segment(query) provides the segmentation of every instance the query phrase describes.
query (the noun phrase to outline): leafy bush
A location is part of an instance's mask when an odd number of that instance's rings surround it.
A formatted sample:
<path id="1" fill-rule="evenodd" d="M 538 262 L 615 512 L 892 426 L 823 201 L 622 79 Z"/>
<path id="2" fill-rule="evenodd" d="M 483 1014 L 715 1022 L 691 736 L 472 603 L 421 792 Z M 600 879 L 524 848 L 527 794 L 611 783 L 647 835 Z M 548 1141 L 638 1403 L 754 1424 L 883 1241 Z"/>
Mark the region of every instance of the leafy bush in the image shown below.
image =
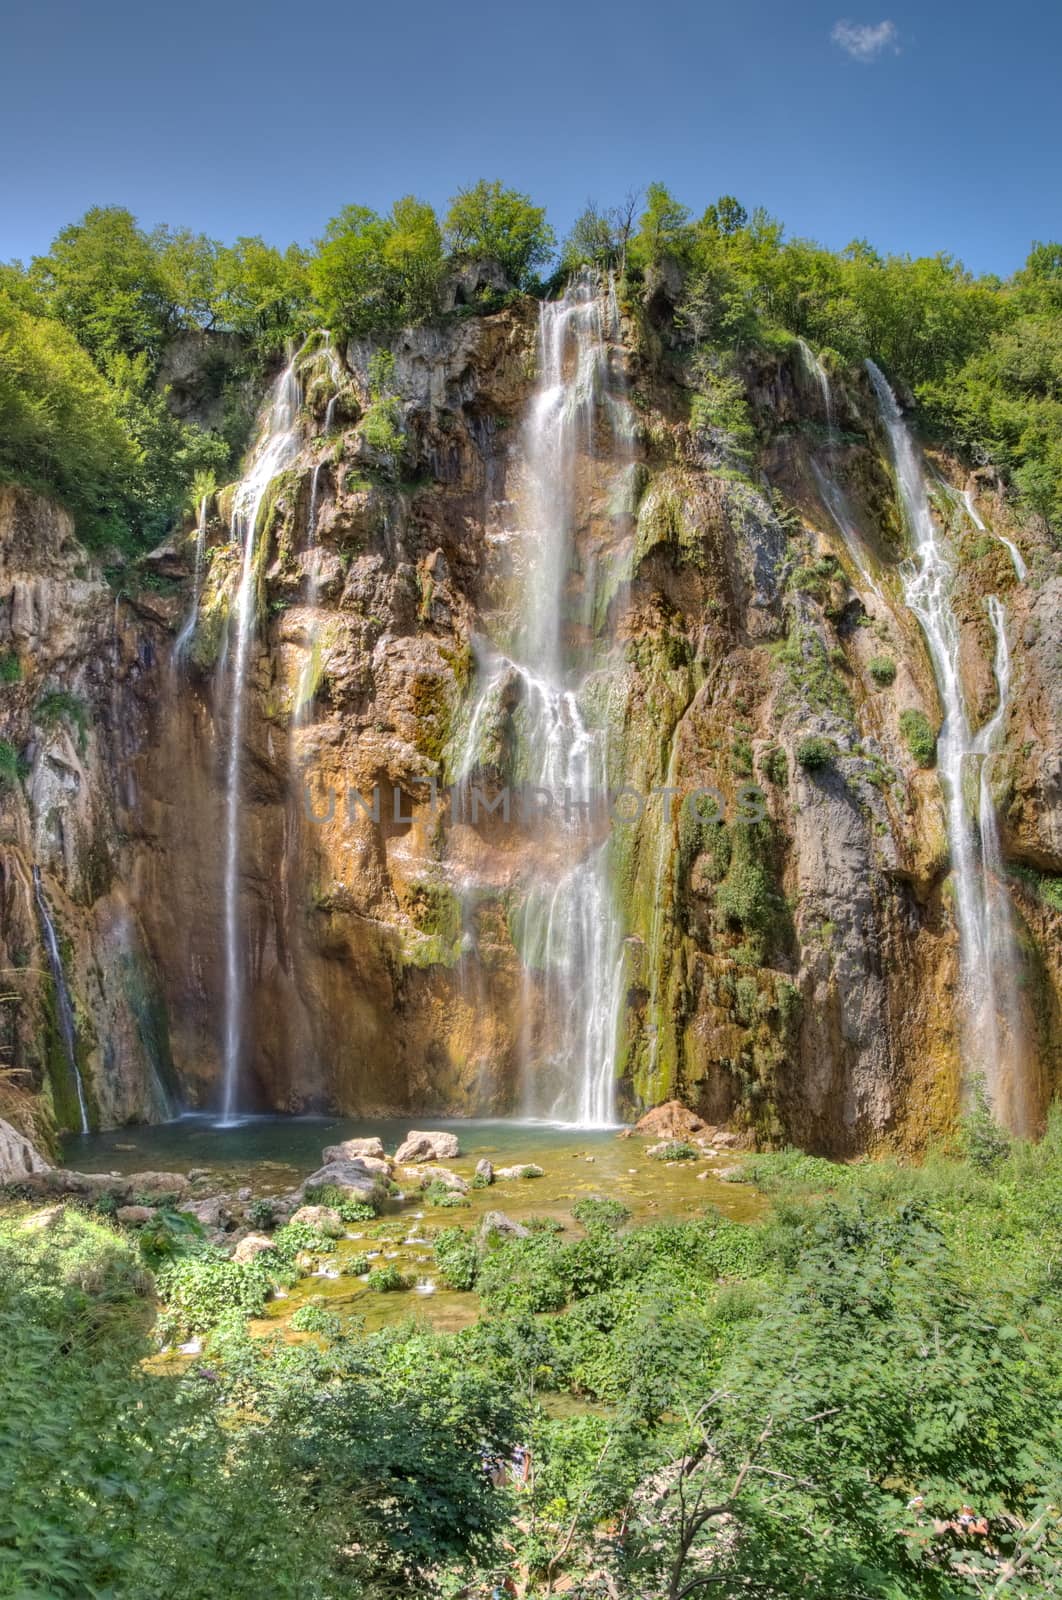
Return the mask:
<path id="1" fill-rule="evenodd" d="M 653 1149 L 650 1153 L 653 1159 L 664 1161 L 681 1161 L 698 1159 L 703 1153 L 698 1147 L 685 1141 L 674 1140 Z"/>
<path id="2" fill-rule="evenodd" d="M 0 789 L 16 787 L 25 775 L 25 766 L 16 748 L 7 740 L 0 737 Z"/>
<path id="3" fill-rule="evenodd" d="M 271 1290 L 272 1280 L 260 1257 L 249 1263 L 238 1263 L 212 1247 L 172 1260 L 161 1266 L 155 1274 L 159 1292 L 165 1308 L 158 1322 L 159 1338 L 168 1343 L 208 1332 L 227 1314 L 249 1317 L 260 1313 Z"/>
<path id="4" fill-rule="evenodd" d="M 272 1241 L 276 1252 L 284 1262 L 292 1262 L 297 1254 L 303 1251 L 314 1253 L 331 1252 L 335 1247 L 335 1241 L 315 1228 L 308 1222 L 289 1222 L 276 1231 Z"/>
<path id="5" fill-rule="evenodd" d="M 368 1280 L 368 1288 L 378 1292 L 388 1292 L 406 1290 L 412 1286 L 412 1279 L 401 1271 L 393 1261 L 371 1271 Z"/>
<path id="6" fill-rule="evenodd" d="M 256 1198 L 249 1206 L 247 1212 L 248 1222 L 255 1231 L 269 1232 L 275 1224 L 275 1207 L 274 1203 L 264 1198 Z"/>
<path id="7" fill-rule="evenodd" d="M 334 1339 L 339 1336 L 342 1326 L 341 1320 L 336 1314 L 313 1302 L 309 1302 L 297 1308 L 290 1320 L 290 1326 L 298 1331 L 318 1334 L 329 1339 Z"/>
<path id="8" fill-rule="evenodd" d="M 617 1233 L 630 1218 L 631 1213 L 628 1207 L 621 1202 L 613 1199 L 587 1198 L 577 1202 L 572 1208 L 572 1216 L 589 1232 L 599 1229 Z"/>
<path id="9" fill-rule="evenodd" d="M 17 654 L 13 651 L 0 652 L 0 683 L 10 684 L 20 681 L 22 674 L 21 663 Z"/>
<path id="10" fill-rule="evenodd" d="M 347 1223 L 374 1221 L 377 1214 L 375 1208 L 367 1202 L 353 1201 L 349 1198 L 348 1192 L 334 1185 L 326 1185 L 307 1186 L 305 1190 L 305 1199 L 307 1203 L 328 1206 L 337 1211 L 341 1219 Z"/>
<path id="11" fill-rule="evenodd" d="M 813 771 L 824 769 L 832 763 L 837 751 L 835 742 L 823 736 L 809 735 L 801 739 L 796 746 L 795 754 L 799 764 L 808 770 Z"/>
<path id="12" fill-rule="evenodd" d="M 424 1193 L 424 1197 L 427 1203 L 434 1208 L 441 1209 L 452 1209 L 467 1208 L 470 1204 L 468 1197 L 460 1192 L 449 1188 L 437 1180 L 433 1180 L 428 1186 Z"/>
<path id="13" fill-rule="evenodd" d="M 785 752 L 780 746 L 771 746 L 763 754 L 761 761 L 761 769 L 765 777 L 775 786 L 782 787 L 788 782 L 788 764 Z"/>
<path id="14" fill-rule="evenodd" d="M 434 1239 L 434 1252 L 441 1279 L 446 1286 L 457 1291 L 468 1292 L 475 1286 L 479 1264 L 479 1250 L 475 1236 L 458 1227 L 443 1229 Z"/>
<path id="15" fill-rule="evenodd" d="M 199 1247 L 204 1236 L 204 1230 L 196 1218 L 181 1212 L 159 1208 L 155 1212 L 151 1220 L 143 1224 L 138 1233 L 137 1240 L 142 1255 L 150 1267 L 157 1268 L 168 1260 Z"/>
<path id="16" fill-rule="evenodd" d="M 882 687 L 887 687 L 894 682 L 896 675 L 896 664 L 891 658 L 884 656 L 875 656 L 869 661 L 868 668 L 869 672 L 875 683 Z"/>
<path id="17" fill-rule="evenodd" d="M 902 712 L 899 719 L 899 728 L 910 753 L 919 766 L 930 769 L 936 762 L 936 736 L 926 716 L 921 710 L 907 709 Z"/>
<path id="18" fill-rule="evenodd" d="M 87 706 L 80 697 L 66 690 L 57 689 L 47 691 L 40 697 L 34 710 L 34 718 L 42 728 L 53 729 L 65 722 L 73 727 L 76 732 L 79 749 L 83 752 L 86 744 L 89 718 Z"/>

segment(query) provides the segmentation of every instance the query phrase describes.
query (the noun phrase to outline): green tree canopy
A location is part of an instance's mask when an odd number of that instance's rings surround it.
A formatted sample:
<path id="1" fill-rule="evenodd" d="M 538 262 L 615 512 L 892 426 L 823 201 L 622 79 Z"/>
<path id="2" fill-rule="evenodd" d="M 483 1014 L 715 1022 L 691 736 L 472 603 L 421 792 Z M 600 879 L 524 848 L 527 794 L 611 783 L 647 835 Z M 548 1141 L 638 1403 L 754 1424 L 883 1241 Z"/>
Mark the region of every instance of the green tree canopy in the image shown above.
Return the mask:
<path id="1" fill-rule="evenodd" d="M 499 181 L 481 180 L 469 188 L 460 190 L 451 202 L 444 226 L 447 246 L 455 255 L 485 255 L 498 260 L 517 287 L 527 287 L 533 279 L 535 270 L 550 261 L 555 245 L 555 235 L 547 220 L 544 208 L 536 207 L 527 195 L 516 190 L 504 188 Z"/>

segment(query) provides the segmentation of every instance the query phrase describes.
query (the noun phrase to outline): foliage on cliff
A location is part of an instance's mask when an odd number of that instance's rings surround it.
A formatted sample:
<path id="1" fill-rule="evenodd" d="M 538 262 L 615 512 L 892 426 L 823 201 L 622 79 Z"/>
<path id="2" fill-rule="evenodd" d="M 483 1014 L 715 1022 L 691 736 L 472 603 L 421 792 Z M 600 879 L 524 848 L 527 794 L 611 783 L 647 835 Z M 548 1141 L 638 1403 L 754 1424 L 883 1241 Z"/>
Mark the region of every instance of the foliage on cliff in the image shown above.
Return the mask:
<path id="1" fill-rule="evenodd" d="M 856 1600 L 1034 1600 L 1062 1582 L 1059 1285 L 1062 1119 L 1055 1115 L 1040 1146 L 1012 1145 L 976 1113 L 963 1130 L 961 1158 L 933 1157 L 917 1171 L 892 1164 L 841 1166 L 793 1152 L 752 1159 L 745 1171 L 775 1198 L 765 1225 L 734 1224 L 715 1214 L 630 1228 L 623 1207 L 581 1202 L 564 1231 L 541 1227 L 523 1239 L 445 1228 L 436 1236 L 440 1271 L 479 1293 L 485 1315 L 458 1335 L 438 1335 L 413 1322 L 366 1336 L 356 1316 L 304 1315 L 298 1344 L 249 1338 L 239 1297 L 219 1300 L 206 1353 L 183 1372 L 145 1364 L 152 1285 L 132 1242 L 105 1222 L 74 1210 L 0 1222 L 0 1592 L 30 1599 L 97 1593 L 190 1600 L 211 1594 L 360 1597 L 480 1594 L 519 1574 L 521 1592 L 668 1600 L 699 1592 Z M 531 1447 L 532 1474 L 499 1484 L 515 1440 Z"/>
<path id="2" fill-rule="evenodd" d="M 49 251 L 28 266 L 0 266 L 0 474 L 49 491 L 72 508 L 89 543 L 139 549 L 160 538 L 183 508 L 196 472 L 229 470 L 246 440 L 247 417 L 235 406 L 226 422 L 209 430 L 171 415 L 163 388 L 165 353 L 181 333 L 234 335 L 243 353 L 222 383 L 242 382 L 278 357 L 286 342 L 322 322 L 343 336 L 382 333 L 439 315 L 446 270 L 468 258 L 490 256 L 515 288 L 532 291 L 553 256 L 554 235 L 543 210 L 520 192 L 484 180 L 457 193 L 441 223 L 430 205 L 410 195 L 397 200 L 386 215 L 349 204 L 332 219 L 312 251 L 242 237 L 229 246 L 184 228 L 142 229 L 126 209 L 96 208 L 60 232 Z M 1030 507 L 1059 523 L 1062 505 L 1062 245 L 1040 244 L 1010 281 L 974 277 L 946 253 L 927 258 L 884 257 L 862 240 L 837 253 L 784 233 L 781 223 L 726 196 L 697 218 L 661 184 L 651 184 L 640 215 L 634 195 L 612 212 L 589 207 L 564 243 L 559 271 L 606 264 L 623 274 L 629 291 L 668 281 L 670 338 L 700 352 L 701 391 L 728 395 L 742 350 L 798 335 L 839 363 L 856 364 L 870 356 L 917 395 L 926 425 L 1008 474 Z"/>

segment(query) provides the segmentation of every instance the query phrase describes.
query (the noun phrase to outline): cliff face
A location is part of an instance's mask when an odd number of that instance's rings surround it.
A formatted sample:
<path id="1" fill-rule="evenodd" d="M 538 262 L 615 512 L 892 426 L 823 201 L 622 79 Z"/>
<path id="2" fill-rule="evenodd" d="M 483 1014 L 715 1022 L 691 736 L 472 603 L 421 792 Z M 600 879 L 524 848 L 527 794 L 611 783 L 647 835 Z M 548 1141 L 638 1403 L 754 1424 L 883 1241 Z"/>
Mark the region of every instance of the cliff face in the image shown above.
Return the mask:
<path id="1" fill-rule="evenodd" d="M 578 715 L 607 746 L 609 786 L 677 791 L 669 818 L 658 794 L 638 819 L 576 838 L 556 815 L 534 830 L 467 807 L 473 781 L 488 799 L 527 776 L 526 730 L 533 685 L 500 648 L 519 633 L 530 560 L 527 420 L 538 369 L 538 307 L 532 303 L 396 337 L 385 402 L 370 395 L 370 348 L 304 352 L 299 454 L 266 496 L 255 555 L 256 622 L 245 685 L 238 842 L 243 1104 L 291 1111 L 320 1107 L 505 1112 L 528 1104 L 528 1075 L 557 1073 L 561 1028 L 532 913 L 537 893 L 583 851 L 603 845 L 621 942 L 615 1071 L 623 1110 L 681 1094 L 710 1119 L 836 1151 L 921 1142 L 953 1114 L 959 1096 L 962 996 L 939 774 L 916 761 L 901 713 L 921 710 L 934 730 L 942 713 L 924 640 L 895 579 L 903 530 L 870 387 L 861 373 L 825 388 L 798 346 L 750 361 L 742 377 L 759 438 L 757 466 L 739 471 L 724 432 L 698 411 L 656 335 L 628 310 L 604 340 L 606 381 L 572 463 L 572 554 L 557 600 Z M 197 624 L 179 657 L 173 644 L 192 607 L 194 530 L 152 555 L 117 603 L 61 513 L 18 490 L 0 494 L 0 643 L 22 675 L 0 686 L 5 737 L 26 766 L 3 789 L 3 961 L 18 997 L 5 1003 L 6 1059 L 24 1074 L 6 1094 L 38 1090 L 70 1126 L 71 1094 L 31 876 L 36 862 L 61 943 L 92 1117 L 104 1123 L 162 1115 L 168 1099 L 218 1104 L 228 943 L 223 908 L 232 655 L 225 645 L 241 567 L 224 490 L 206 510 Z M 1002 597 L 1011 652 L 1010 694 L 992 779 L 1022 956 L 1021 999 L 1035 1106 L 1058 1081 L 1062 843 L 1062 663 L 1058 563 L 1044 528 L 1016 525 L 994 485 L 940 458 L 937 513 L 958 553 L 955 599 L 966 701 L 979 725 L 998 704 L 985 594 Z M 726 821 L 707 821 L 679 797 L 717 789 Z M 1020 584 L 997 532 L 1017 542 L 1030 571 Z M 972 490 L 980 532 L 948 485 Z M 630 419 L 617 446 L 616 395 Z"/>

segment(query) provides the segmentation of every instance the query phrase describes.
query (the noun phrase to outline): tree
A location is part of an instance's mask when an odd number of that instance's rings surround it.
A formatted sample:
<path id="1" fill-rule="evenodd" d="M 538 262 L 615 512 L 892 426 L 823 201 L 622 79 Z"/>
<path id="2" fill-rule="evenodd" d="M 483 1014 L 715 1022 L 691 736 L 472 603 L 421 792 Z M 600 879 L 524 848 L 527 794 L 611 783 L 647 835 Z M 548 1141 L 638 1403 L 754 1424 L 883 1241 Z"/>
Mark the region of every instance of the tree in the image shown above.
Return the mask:
<path id="1" fill-rule="evenodd" d="M 555 246 L 555 234 L 547 221 L 545 209 L 534 206 L 528 196 L 515 190 L 503 188 L 500 182 L 481 180 L 470 188 L 460 190 L 451 202 L 444 226 L 446 243 L 452 253 L 462 256 L 484 255 L 498 260 L 517 287 L 526 288 L 532 282 L 535 269 L 549 262 Z"/>
<path id="2" fill-rule="evenodd" d="M 129 210 L 114 207 L 90 209 L 80 222 L 62 229 L 46 255 L 34 259 L 30 272 L 51 314 L 64 323 L 102 368 L 117 354 L 147 353 L 154 368 L 175 321 L 175 309 L 167 295 L 165 277 L 150 239 L 141 231 Z"/>
<path id="3" fill-rule="evenodd" d="M 263 354 L 273 354 L 283 348 L 285 341 L 304 329 L 309 298 L 306 254 L 293 243 L 284 253 L 255 236 L 238 238 L 233 246 L 217 249 L 214 291 L 210 306 L 216 325 L 250 337 Z"/>
<path id="4" fill-rule="evenodd" d="M 331 220 L 309 266 L 310 285 L 326 325 L 348 334 L 363 334 L 421 321 L 436 312 L 442 265 L 442 240 L 433 209 L 410 195 L 396 202 L 387 218 L 363 206 L 347 206 Z"/>
<path id="5" fill-rule="evenodd" d="M 674 198 L 662 183 L 651 183 L 646 192 L 646 207 L 639 221 L 639 230 L 632 243 L 632 253 L 637 264 L 643 268 L 657 264 L 667 255 L 682 257 L 690 243 L 689 210 Z"/>

